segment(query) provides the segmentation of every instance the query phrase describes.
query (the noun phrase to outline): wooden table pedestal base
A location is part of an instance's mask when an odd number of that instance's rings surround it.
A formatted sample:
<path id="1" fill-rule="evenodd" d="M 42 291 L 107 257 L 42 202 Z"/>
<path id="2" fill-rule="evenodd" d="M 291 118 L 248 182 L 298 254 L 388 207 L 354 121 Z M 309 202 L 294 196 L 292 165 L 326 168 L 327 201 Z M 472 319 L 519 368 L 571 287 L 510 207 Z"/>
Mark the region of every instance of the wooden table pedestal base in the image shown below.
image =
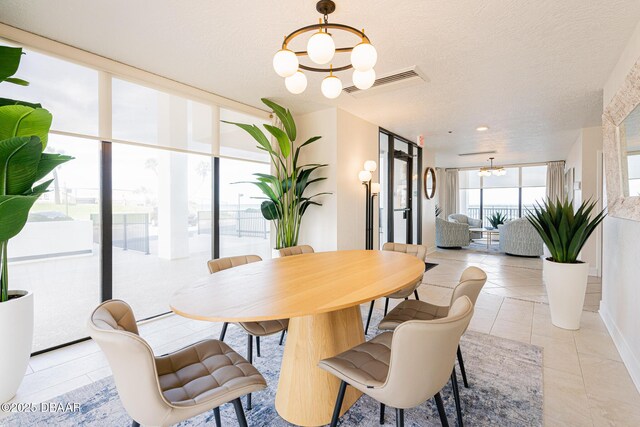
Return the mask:
<path id="1" fill-rule="evenodd" d="M 291 423 L 302 426 L 318 426 L 330 423 L 340 383 L 336 377 L 318 368 L 318 362 L 323 359 L 334 356 L 365 341 L 360 306 L 355 306 L 341 310 L 290 319 L 275 402 L 276 410 L 282 418 Z M 362 394 L 352 387 L 348 387 L 342 408 L 341 414 L 353 405 Z"/>

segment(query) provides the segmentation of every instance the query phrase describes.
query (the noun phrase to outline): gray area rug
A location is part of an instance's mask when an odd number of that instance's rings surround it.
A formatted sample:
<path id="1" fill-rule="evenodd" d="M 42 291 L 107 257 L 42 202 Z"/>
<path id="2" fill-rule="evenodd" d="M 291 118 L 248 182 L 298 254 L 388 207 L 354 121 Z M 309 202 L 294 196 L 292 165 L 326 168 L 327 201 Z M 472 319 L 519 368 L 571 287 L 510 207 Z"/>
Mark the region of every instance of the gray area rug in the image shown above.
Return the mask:
<path id="1" fill-rule="evenodd" d="M 543 426 L 543 382 L 542 351 L 539 347 L 475 332 L 468 331 L 461 342 L 470 388 L 464 388 L 459 375 L 464 422 L 469 426 Z M 111 376 L 53 399 L 50 403 L 80 403 L 80 411 L 63 413 L 32 413 L 16 414 L 0 421 L 2 426 L 128 426 L 132 422 L 120 402 Z M 279 334 L 261 339 L 261 358 L 254 357 L 254 364 L 267 380 L 269 386 L 266 390 L 253 395 L 253 409 L 246 412 L 249 426 L 287 426 L 291 425 L 279 417 L 274 407 L 274 401 L 282 350 L 278 345 Z M 379 404 L 367 396 L 363 396 L 341 419 L 341 426 L 369 426 L 378 425 Z M 418 407 L 404 411 L 406 426 L 440 426 L 440 421 L 432 398 Z M 246 335 L 238 327 L 230 326 L 225 341 L 242 354 L 246 353 Z M 449 383 L 441 392 L 450 425 L 455 425 L 455 407 Z M 178 424 L 191 427 L 215 425 L 212 411 Z M 222 424 L 228 427 L 238 425 L 231 404 L 221 406 Z M 395 413 L 390 407 L 386 414 L 386 425 L 395 425 Z M 382 312 L 375 310 L 371 325 L 376 325 L 380 320 Z M 376 334 L 372 327 L 369 338 Z"/>

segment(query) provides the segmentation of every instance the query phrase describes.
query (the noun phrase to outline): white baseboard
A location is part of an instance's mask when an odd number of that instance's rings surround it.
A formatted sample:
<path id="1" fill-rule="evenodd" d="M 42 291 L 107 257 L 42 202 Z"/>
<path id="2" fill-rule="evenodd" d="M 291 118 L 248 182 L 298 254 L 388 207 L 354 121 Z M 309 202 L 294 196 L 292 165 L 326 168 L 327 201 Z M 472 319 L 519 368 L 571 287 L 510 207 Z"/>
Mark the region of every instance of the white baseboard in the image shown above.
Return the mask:
<path id="1" fill-rule="evenodd" d="M 640 392 L 640 361 L 628 345 L 623 335 L 618 328 L 606 307 L 601 300 L 599 313 L 620 355 L 622 360 L 626 367 L 638 391 Z"/>
<path id="2" fill-rule="evenodd" d="M 596 267 L 590 267 L 589 272 L 589 276 L 601 277 L 600 274 L 599 269 Z"/>

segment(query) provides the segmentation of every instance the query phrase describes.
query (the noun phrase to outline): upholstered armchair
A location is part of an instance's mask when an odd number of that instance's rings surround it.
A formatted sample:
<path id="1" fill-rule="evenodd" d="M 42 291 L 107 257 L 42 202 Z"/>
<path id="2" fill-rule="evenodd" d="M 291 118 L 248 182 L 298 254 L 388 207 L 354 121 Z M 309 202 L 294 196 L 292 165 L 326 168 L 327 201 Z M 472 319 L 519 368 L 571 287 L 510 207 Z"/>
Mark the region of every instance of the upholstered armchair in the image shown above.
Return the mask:
<path id="1" fill-rule="evenodd" d="M 440 218 L 436 218 L 436 246 L 442 248 L 457 248 L 469 245 L 471 241 L 469 229 L 469 225 L 467 224 L 446 221 Z"/>
<path id="2" fill-rule="evenodd" d="M 469 228 L 482 228 L 482 220 L 469 217 L 463 214 L 451 214 L 447 217 L 449 222 L 456 222 L 465 224 L 469 224 Z M 480 239 L 483 237 L 481 232 L 471 232 L 471 239 Z"/>
<path id="3" fill-rule="evenodd" d="M 543 256 L 543 241 L 534 228 L 526 218 L 521 218 L 499 225 L 498 229 L 500 230 L 499 249 L 500 251 L 510 255 L 529 256 Z"/>

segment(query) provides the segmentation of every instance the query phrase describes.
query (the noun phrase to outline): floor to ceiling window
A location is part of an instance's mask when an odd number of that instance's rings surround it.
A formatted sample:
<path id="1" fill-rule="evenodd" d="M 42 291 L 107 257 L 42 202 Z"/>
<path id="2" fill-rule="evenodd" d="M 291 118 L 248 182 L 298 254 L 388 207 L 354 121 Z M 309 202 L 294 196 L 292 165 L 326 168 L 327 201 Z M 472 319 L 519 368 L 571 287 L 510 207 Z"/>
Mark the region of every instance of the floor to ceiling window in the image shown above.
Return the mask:
<path id="1" fill-rule="evenodd" d="M 506 168 L 506 174 L 500 176 L 492 175 L 488 177 L 482 177 L 478 176 L 479 169 L 467 169 L 459 171 L 459 211 L 473 218 L 482 219 L 484 226 L 490 226 L 489 218 L 496 213 L 500 213 L 510 220 L 524 216 L 537 203 L 542 203 L 546 196 L 546 165 L 521 166 Z"/>
<path id="2" fill-rule="evenodd" d="M 269 158 L 255 148 L 253 140 L 238 128 L 219 122 L 225 120 L 257 124 L 265 123 L 267 114 L 257 117 L 122 78 L 26 49 L 19 73 L 31 86 L 3 85 L 0 96 L 41 103 L 54 117 L 47 151 L 71 155 L 75 159 L 54 170 L 52 190 L 43 196 L 33 208 L 26 227 L 9 245 L 11 288 L 33 290 L 35 294 L 34 352 L 86 338 L 86 319 L 101 300 L 112 297 L 123 299 L 131 304 L 139 320 L 170 311 L 169 298 L 176 290 L 207 274 L 206 261 L 214 257 L 251 253 L 267 258 L 271 256 L 270 224 L 263 219 L 259 208 L 261 195 L 255 186 L 237 182 L 253 180 L 252 173 L 270 173 Z M 103 221 L 102 214 L 107 206 L 112 211 L 111 220 Z M 107 97 L 98 96 L 105 87 L 111 88 Z M 109 83 L 99 92 L 99 79 Z M 214 221 L 216 209 L 220 214 L 220 222 Z M 109 235 L 111 242 L 102 241 Z"/>

